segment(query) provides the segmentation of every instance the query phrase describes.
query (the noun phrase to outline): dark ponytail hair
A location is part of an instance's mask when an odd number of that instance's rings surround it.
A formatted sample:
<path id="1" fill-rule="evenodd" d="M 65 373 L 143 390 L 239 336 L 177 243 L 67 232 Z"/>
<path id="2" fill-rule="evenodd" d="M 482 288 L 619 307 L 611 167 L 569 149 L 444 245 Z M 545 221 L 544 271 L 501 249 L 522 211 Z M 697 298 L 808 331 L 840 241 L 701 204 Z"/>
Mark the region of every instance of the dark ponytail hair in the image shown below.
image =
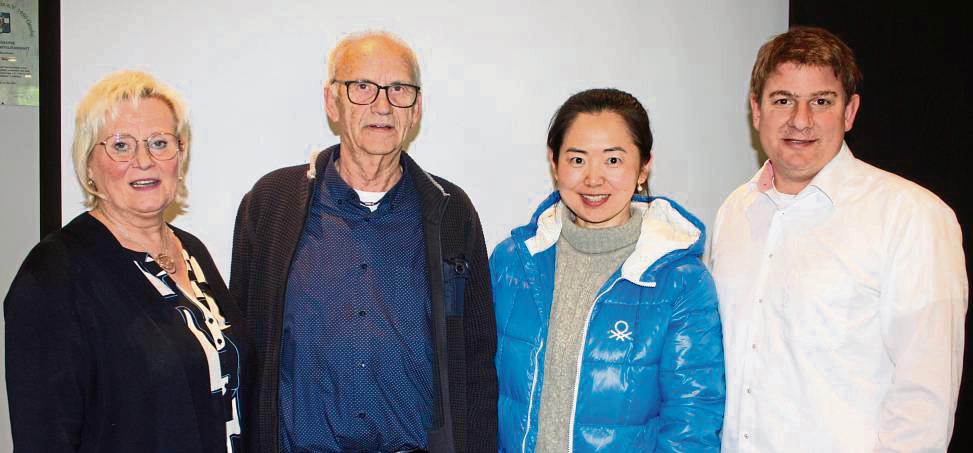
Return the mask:
<path id="1" fill-rule="evenodd" d="M 640 157 L 640 164 L 644 165 L 650 160 L 653 138 L 647 113 L 641 103 L 632 94 L 613 88 L 591 89 L 577 93 L 568 98 L 558 109 L 551 121 L 548 132 L 547 145 L 553 154 L 553 162 L 557 165 L 562 144 L 567 131 L 573 123 L 579 114 L 594 114 L 604 112 L 612 112 L 618 114 L 625 121 L 633 140 L 639 151 Z"/>

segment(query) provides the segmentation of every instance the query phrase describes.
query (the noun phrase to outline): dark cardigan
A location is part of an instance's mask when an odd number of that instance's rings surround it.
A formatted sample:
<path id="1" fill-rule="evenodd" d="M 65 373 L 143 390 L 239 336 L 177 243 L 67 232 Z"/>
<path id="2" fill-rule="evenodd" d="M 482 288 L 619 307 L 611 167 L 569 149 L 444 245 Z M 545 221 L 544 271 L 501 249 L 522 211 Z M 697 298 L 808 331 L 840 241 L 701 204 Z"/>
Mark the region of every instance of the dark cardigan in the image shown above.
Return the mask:
<path id="1" fill-rule="evenodd" d="M 459 187 L 423 171 L 407 154 L 403 158 L 420 194 L 433 319 L 432 335 L 437 362 L 434 366 L 435 403 L 434 427 L 428 431 L 429 450 L 433 452 L 496 452 L 497 420 L 497 385 L 494 361 L 496 334 L 487 256 L 480 221 L 468 197 Z M 237 215 L 234 237 L 230 289 L 241 305 L 257 350 L 254 391 L 246 418 L 252 422 L 246 435 L 250 452 L 276 452 L 279 444 L 278 372 L 284 296 L 291 262 L 304 228 L 313 180 L 308 177 L 309 164 L 276 170 L 261 178 L 243 199 Z M 322 173 L 336 147 L 320 152 L 314 166 Z"/>
<path id="2" fill-rule="evenodd" d="M 6 374 L 14 448 L 18 453 L 45 452 L 155 452 L 208 453 L 226 451 L 224 414 L 213 414 L 206 356 L 180 314 L 153 287 L 133 262 L 133 257 L 99 221 L 85 212 L 35 246 L 23 263 L 4 301 L 6 328 Z M 240 314 L 206 248 L 197 238 L 173 227 L 184 248 L 199 262 L 239 348 L 241 364 L 246 358 L 247 348 Z"/>

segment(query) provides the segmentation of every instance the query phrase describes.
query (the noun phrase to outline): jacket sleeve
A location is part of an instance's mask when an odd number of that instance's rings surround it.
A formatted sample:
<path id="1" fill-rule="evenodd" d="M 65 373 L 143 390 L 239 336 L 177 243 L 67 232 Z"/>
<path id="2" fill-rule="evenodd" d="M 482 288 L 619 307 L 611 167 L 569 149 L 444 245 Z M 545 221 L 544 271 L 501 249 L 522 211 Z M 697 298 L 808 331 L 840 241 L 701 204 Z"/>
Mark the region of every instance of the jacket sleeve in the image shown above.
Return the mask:
<path id="1" fill-rule="evenodd" d="M 81 446 L 81 432 L 85 418 L 85 398 L 90 381 L 89 371 L 90 363 L 86 343 L 76 309 L 77 298 L 70 264 L 66 260 L 64 251 L 43 242 L 32 251 L 16 276 L 4 301 L 5 333 L 6 377 L 12 434 L 15 451 L 22 453 L 57 453 L 78 451 Z"/>
<path id="2" fill-rule="evenodd" d="M 663 345 L 660 367 L 661 404 L 657 451 L 674 452 L 689 452 L 720 451 L 720 438 L 725 400 L 725 375 L 721 325 L 718 312 L 715 286 L 709 273 L 700 262 L 680 265 L 676 273 L 682 276 L 672 283 L 678 292 L 673 301 L 673 310 Z"/>
<path id="3" fill-rule="evenodd" d="M 471 209 L 471 215 L 467 237 L 469 242 L 467 255 L 470 265 L 471 277 L 465 291 L 465 302 L 464 329 L 467 336 L 466 347 L 467 391 L 468 411 L 467 422 L 469 426 L 467 443 L 469 452 L 497 452 L 497 376 L 494 361 L 497 343 L 495 317 L 489 267 L 481 223 L 475 211 Z"/>
<path id="4" fill-rule="evenodd" d="M 231 266 L 229 290 L 232 297 L 236 302 L 243 318 L 247 320 L 247 315 L 249 292 L 249 271 L 251 258 L 251 248 L 253 244 L 249 210 L 251 193 L 247 193 L 242 199 L 237 213 L 234 228 L 231 258 Z"/>
<path id="5" fill-rule="evenodd" d="M 950 441 L 962 372 L 964 345 L 964 324 L 968 303 L 968 286 L 960 227 L 951 211 L 940 202 L 912 205 L 899 220 L 888 223 L 895 229 L 888 234 L 890 248 L 883 267 L 880 301 L 880 319 L 884 348 L 894 366 L 891 382 L 882 404 L 875 451 L 945 451 Z"/>

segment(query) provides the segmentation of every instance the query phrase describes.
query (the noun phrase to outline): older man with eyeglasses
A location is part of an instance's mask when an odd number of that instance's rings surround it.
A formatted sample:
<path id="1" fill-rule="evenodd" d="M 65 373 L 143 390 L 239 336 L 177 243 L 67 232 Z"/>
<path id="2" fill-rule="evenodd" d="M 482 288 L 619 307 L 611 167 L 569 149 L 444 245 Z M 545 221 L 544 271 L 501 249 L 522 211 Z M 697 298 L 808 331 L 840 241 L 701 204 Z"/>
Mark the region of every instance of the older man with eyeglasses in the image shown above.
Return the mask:
<path id="1" fill-rule="evenodd" d="M 408 45 L 386 32 L 370 32 L 346 37 L 331 51 L 325 97 L 327 115 L 339 132 L 341 143 L 314 155 L 308 164 L 275 170 L 258 181 L 239 206 L 234 236 L 231 291 L 243 307 L 258 353 L 248 421 L 250 451 L 317 452 L 370 451 L 495 452 L 497 427 L 494 319 L 485 244 L 478 216 L 466 194 L 459 187 L 426 172 L 402 150 L 421 117 L 422 101 L 418 61 Z"/>

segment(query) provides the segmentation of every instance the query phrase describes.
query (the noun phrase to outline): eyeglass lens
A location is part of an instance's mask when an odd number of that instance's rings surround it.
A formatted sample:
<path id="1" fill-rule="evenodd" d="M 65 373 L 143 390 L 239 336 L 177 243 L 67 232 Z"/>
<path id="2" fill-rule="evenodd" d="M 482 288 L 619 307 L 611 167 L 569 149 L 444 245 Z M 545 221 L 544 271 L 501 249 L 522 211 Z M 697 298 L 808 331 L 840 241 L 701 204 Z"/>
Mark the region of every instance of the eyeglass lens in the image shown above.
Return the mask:
<path id="1" fill-rule="evenodd" d="M 418 88 L 407 85 L 391 85 L 386 87 L 382 87 L 370 81 L 356 81 L 347 84 L 348 96 L 350 101 L 356 104 L 362 105 L 366 105 L 370 104 L 376 100 L 380 90 L 384 88 L 388 100 L 392 105 L 401 108 L 406 108 L 410 107 L 415 103 L 418 92 Z"/>
<path id="2" fill-rule="evenodd" d="M 140 141 L 144 142 L 146 148 L 152 157 L 157 160 L 167 160 L 173 158 L 180 149 L 178 138 L 174 134 L 168 133 L 156 133 L 143 140 L 139 140 L 132 136 L 127 134 L 119 134 L 108 138 L 102 143 L 108 152 L 109 157 L 118 162 L 126 162 L 134 158 Z"/>

